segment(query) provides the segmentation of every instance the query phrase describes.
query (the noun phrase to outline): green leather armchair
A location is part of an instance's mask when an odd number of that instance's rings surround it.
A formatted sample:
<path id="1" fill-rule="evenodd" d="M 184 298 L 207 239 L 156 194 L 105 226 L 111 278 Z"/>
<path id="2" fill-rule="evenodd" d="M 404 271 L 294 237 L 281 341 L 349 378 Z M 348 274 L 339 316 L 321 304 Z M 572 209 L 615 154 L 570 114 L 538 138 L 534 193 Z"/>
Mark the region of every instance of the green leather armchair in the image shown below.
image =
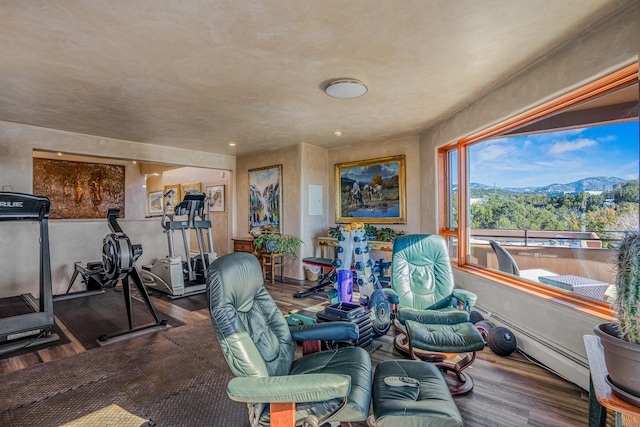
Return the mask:
<path id="1" fill-rule="evenodd" d="M 391 273 L 391 289 L 386 290 L 391 301 L 395 301 L 397 306 L 393 324 L 397 332 L 394 344 L 399 351 L 411 357 L 436 363 L 442 371 L 455 375 L 457 382 L 450 385 L 451 393 L 457 395 L 467 393 L 473 388 L 473 379 L 461 371 L 470 365 L 475 358 L 475 352 L 484 349 L 484 340 L 473 324 L 469 320 L 469 310 L 477 302 L 475 293 L 455 288 L 451 265 L 445 241 L 440 235 L 415 234 L 399 236 L 394 240 Z"/>
<path id="2" fill-rule="evenodd" d="M 258 260 L 250 253 L 235 252 L 216 259 L 208 269 L 207 294 L 212 322 L 226 360 L 235 378 L 228 383 L 227 392 L 232 400 L 248 403 L 250 426 L 320 425 L 332 421 L 348 422 L 364 420 L 368 417 L 371 393 L 371 361 L 368 353 L 360 347 L 346 347 L 309 354 L 294 360 L 294 342 L 307 339 L 322 340 L 346 338 L 354 340 L 358 337 L 357 326 L 346 322 L 335 322 L 289 328 L 282 313 L 264 286 L 262 271 Z"/>

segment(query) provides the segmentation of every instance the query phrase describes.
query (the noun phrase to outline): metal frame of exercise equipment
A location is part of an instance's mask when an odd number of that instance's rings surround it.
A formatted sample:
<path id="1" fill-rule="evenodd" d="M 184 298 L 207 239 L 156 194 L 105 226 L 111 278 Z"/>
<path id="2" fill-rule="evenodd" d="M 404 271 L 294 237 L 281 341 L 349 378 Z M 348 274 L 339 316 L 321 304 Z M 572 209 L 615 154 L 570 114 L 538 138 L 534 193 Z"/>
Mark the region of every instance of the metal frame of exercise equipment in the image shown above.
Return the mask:
<path id="1" fill-rule="evenodd" d="M 216 259 L 217 255 L 214 251 L 211 229 L 211 222 L 208 216 L 207 199 L 205 193 L 187 193 L 184 198 L 174 209 L 173 215 L 168 215 L 168 210 L 173 189 L 164 195 L 165 203 L 161 223 L 163 230 L 167 235 L 169 256 L 157 261 L 152 265 L 142 267 L 141 274 L 142 280 L 148 288 L 167 294 L 171 299 L 184 297 L 205 292 L 206 288 L 205 272 L 211 262 Z M 199 252 L 197 258 L 202 269 L 200 276 L 192 264 L 187 230 L 195 230 Z M 180 256 L 175 256 L 174 237 L 174 230 L 181 230 L 186 259 L 184 263 Z M 203 230 L 207 236 L 208 252 L 205 252 L 204 239 L 202 235 Z M 186 220 L 175 217 L 186 216 Z M 185 271 L 183 264 L 187 266 Z M 169 220 L 165 221 L 168 216 Z"/>
<path id="2" fill-rule="evenodd" d="M 39 286 L 39 299 L 34 298 L 30 293 L 20 295 L 34 312 L 7 317 L 0 319 L 0 354 L 5 354 L 20 349 L 51 342 L 58 340 L 59 336 L 53 332 L 54 324 L 50 255 L 48 223 L 50 201 L 46 197 L 27 194 L 8 192 L 0 192 L 0 222 L 15 221 L 39 221 L 40 234 L 39 241 L 40 245 L 39 258 L 40 263 Z"/>
<path id="3" fill-rule="evenodd" d="M 129 329 L 127 330 L 107 335 L 101 335 L 97 341 L 98 345 L 103 346 L 144 334 L 157 331 L 166 330 L 171 327 L 166 320 L 160 320 L 157 314 L 137 269 L 135 262 L 142 253 L 142 246 L 138 244 L 132 245 L 128 237 L 123 231 L 117 221 L 120 212 L 119 208 L 109 208 L 107 218 L 109 226 L 112 232 L 103 239 L 102 258 L 102 264 L 105 278 L 112 283 L 122 282 L 123 294 L 125 301 Z M 131 296 L 130 278 L 132 280 L 142 299 L 153 318 L 156 322 L 134 328 L 133 323 L 132 294 Z"/>

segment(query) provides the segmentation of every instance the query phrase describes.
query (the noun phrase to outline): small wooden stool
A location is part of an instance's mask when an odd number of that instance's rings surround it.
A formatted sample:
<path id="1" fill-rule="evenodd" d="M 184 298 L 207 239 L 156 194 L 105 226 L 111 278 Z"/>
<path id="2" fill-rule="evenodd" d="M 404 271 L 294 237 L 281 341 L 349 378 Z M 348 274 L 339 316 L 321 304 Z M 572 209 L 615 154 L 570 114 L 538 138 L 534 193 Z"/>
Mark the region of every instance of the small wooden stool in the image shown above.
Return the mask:
<path id="1" fill-rule="evenodd" d="M 280 281 L 284 282 L 283 275 L 283 253 L 262 253 L 262 265 L 263 275 L 265 282 L 267 279 L 267 271 L 271 272 L 270 273 L 270 278 L 272 285 L 274 282 L 276 269 L 279 268 L 280 272 Z"/>

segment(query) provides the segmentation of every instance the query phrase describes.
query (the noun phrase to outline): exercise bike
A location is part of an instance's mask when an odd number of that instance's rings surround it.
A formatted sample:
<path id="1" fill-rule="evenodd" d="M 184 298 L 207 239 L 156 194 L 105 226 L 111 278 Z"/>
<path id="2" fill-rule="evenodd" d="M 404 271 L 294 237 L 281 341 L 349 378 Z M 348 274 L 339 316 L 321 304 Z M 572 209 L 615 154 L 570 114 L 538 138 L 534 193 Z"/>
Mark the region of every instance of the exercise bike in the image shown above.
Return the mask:
<path id="1" fill-rule="evenodd" d="M 214 252 L 211 230 L 211 222 L 208 217 L 207 196 L 203 193 L 187 193 L 182 201 L 175 206 L 173 214 L 168 214 L 170 200 L 174 190 L 169 190 L 164 196 L 165 204 L 161 221 L 163 232 L 167 234 L 169 256 L 159 260 L 151 265 L 143 266 L 140 274 L 145 285 L 149 288 L 166 294 L 173 299 L 206 292 L 206 271 L 210 263 L 216 259 L 218 255 Z M 181 233 L 185 253 L 188 259 L 184 262 L 181 257 L 175 254 L 174 239 L 174 233 L 178 229 Z M 195 231 L 199 251 L 196 257 L 190 257 L 190 237 L 191 229 Z M 205 251 L 205 234 L 207 246 Z"/>

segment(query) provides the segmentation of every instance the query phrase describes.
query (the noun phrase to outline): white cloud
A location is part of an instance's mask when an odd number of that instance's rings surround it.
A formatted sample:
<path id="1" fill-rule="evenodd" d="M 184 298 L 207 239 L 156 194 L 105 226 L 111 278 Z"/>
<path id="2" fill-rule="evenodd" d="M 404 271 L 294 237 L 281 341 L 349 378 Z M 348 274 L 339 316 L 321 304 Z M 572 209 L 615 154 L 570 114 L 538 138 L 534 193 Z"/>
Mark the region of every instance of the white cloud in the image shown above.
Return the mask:
<path id="1" fill-rule="evenodd" d="M 548 153 L 552 155 L 556 155 L 571 151 L 577 151 L 587 147 L 595 146 L 597 143 L 595 140 L 586 138 L 580 138 L 573 141 L 569 141 L 555 142 L 549 146 Z"/>
<path id="2" fill-rule="evenodd" d="M 481 148 L 472 151 L 475 151 L 475 161 L 482 162 L 495 162 L 493 161 L 503 162 L 511 156 L 517 154 L 517 149 L 515 146 L 498 142 L 489 142 L 491 143 L 486 143 L 481 146 L 475 146 L 472 148 Z"/>

